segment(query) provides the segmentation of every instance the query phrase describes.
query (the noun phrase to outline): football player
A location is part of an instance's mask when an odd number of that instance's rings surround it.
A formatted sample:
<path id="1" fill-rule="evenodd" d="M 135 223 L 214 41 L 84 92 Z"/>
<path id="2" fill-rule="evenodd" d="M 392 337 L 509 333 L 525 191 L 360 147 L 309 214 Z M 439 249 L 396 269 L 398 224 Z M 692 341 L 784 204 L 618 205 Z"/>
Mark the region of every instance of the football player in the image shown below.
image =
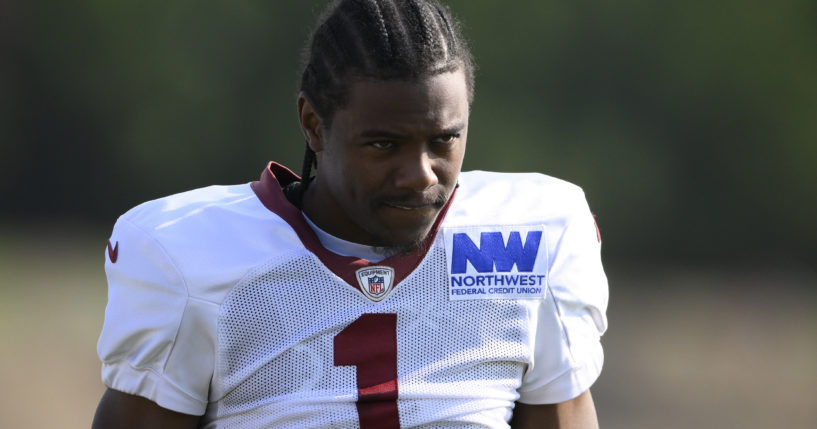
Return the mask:
<path id="1" fill-rule="evenodd" d="M 606 329 L 607 282 L 600 261 L 600 241 L 582 191 L 576 186 L 542 174 L 459 173 L 465 152 L 475 70 L 470 51 L 449 11 L 434 0 L 338 0 L 330 6 L 311 37 L 296 108 L 308 147 L 300 176 L 272 161 L 255 182 L 232 186 L 212 186 L 144 203 L 118 219 L 109 242 L 106 266 L 110 295 L 98 347 L 106 390 L 96 413 L 94 427 L 367 428 L 433 427 L 596 428 L 598 424 L 589 389 L 600 373 L 603 357 L 599 338 Z"/>

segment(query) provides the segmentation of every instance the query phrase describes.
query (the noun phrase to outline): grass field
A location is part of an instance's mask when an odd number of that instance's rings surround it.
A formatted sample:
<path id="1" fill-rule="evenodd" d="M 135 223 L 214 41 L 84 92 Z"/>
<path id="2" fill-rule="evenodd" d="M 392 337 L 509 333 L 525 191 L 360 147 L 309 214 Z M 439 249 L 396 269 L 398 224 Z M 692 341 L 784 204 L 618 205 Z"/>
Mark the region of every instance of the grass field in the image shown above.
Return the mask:
<path id="1" fill-rule="evenodd" d="M 817 427 L 817 273 L 802 268 L 741 270 L 680 268 L 608 267 L 611 287 L 610 329 L 605 337 L 606 364 L 601 378 L 593 390 L 603 428 L 677 428 L 812 429 Z M 0 428 L 88 428 L 102 390 L 94 346 L 103 318 L 107 291 L 102 265 L 107 232 L 78 227 L 18 228 L 0 226 L 0 377 L 6 387 L 0 391 Z"/>

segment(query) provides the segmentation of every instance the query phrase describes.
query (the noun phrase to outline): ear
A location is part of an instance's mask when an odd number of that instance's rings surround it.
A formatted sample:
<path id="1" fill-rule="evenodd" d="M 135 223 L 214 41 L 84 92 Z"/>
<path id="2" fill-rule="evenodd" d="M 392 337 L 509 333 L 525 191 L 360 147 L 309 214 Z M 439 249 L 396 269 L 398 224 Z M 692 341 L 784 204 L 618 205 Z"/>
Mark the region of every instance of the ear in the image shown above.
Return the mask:
<path id="1" fill-rule="evenodd" d="M 300 91 L 297 101 L 298 114 L 301 128 L 305 138 L 311 149 L 317 153 L 323 150 L 323 131 L 322 121 L 304 92 Z"/>

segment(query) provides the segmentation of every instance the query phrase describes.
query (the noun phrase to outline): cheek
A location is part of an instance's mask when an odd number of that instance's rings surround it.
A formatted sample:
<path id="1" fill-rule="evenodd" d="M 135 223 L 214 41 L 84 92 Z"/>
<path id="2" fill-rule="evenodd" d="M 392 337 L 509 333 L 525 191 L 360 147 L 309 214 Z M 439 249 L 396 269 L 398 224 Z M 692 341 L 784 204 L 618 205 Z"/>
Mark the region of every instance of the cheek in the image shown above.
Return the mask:
<path id="1" fill-rule="evenodd" d="M 324 145 L 324 150 L 317 154 L 318 158 L 318 170 L 319 174 L 323 174 L 325 182 L 334 190 L 339 190 L 344 188 L 347 177 L 349 171 L 354 170 L 354 166 L 350 164 L 349 157 L 341 150 L 335 147 L 339 145 L 333 143 Z"/>
<path id="2" fill-rule="evenodd" d="M 351 156 L 344 156 L 348 154 L 335 154 L 330 158 L 333 163 L 326 165 L 327 174 L 327 184 L 332 190 L 333 195 L 344 205 L 347 211 L 360 212 L 368 207 L 368 200 L 374 193 L 370 185 L 371 178 L 374 173 L 371 168 L 360 164 L 366 164 L 360 162 L 359 157 Z"/>
<path id="3" fill-rule="evenodd" d="M 462 166 L 465 150 L 465 145 L 463 144 L 453 151 L 447 156 L 442 166 L 439 174 L 444 177 L 444 182 L 448 184 L 452 184 L 456 182 Z"/>

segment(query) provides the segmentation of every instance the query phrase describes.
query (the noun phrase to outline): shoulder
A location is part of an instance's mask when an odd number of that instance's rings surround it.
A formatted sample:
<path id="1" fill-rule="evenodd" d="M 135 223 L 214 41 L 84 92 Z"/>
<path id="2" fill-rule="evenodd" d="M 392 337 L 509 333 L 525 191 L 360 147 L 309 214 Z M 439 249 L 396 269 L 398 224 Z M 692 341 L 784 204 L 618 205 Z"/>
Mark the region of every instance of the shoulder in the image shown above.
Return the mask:
<path id="1" fill-rule="evenodd" d="M 481 171 L 462 172 L 459 179 L 459 186 L 450 213 L 453 223 L 472 223 L 476 222 L 529 224 L 546 221 L 559 223 L 568 221 L 570 217 L 585 213 L 588 209 L 583 190 L 577 185 L 548 175 L 537 173 L 505 173 Z"/>
<path id="2" fill-rule="evenodd" d="M 547 287 L 544 300 L 540 301 L 533 316 L 536 320 L 534 358 L 520 388 L 520 402 L 531 404 L 558 403 L 575 397 L 588 389 L 600 374 L 603 359 L 600 338 L 607 328 L 606 310 L 608 297 L 607 281 L 600 259 L 601 243 L 583 190 L 578 186 L 560 179 L 537 173 L 499 173 L 475 171 L 461 174 L 456 196 L 446 218 L 444 237 L 453 267 L 456 233 L 468 235 L 470 247 L 460 252 L 469 263 L 460 262 L 468 271 L 470 265 L 481 264 L 484 272 L 500 272 L 500 261 L 508 273 L 527 272 L 545 275 Z M 531 234 L 541 231 L 541 241 Z M 489 235 L 502 238 L 501 243 Z"/>
<path id="3" fill-rule="evenodd" d="M 548 196 L 569 197 L 583 197 L 583 191 L 579 186 L 564 180 L 544 174 L 532 172 L 526 173 L 512 173 L 475 170 L 461 173 L 459 180 L 462 189 L 470 193 L 489 192 L 501 194 L 510 194 L 516 197 L 532 194 L 540 195 L 544 191 Z"/>
<path id="4" fill-rule="evenodd" d="M 168 409 L 190 414 L 203 414 L 208 400 L 208 390 L 214 367 L 214 345 L 217 341 L 216 324 L 222 302 L 236 284 L 253 268 L 284 252 L 304 252 L 291 228 L 278 216 L 263 205 L 249 184 L 229 186 L 210 186 L 146 202 L 131 209 L 118 219 L 111 236 L 105 266 L 108 283 L 108 300 L 105 319 L 97 349 L 103 364 L 103 379 L 108 388 L 145 397 Z"/>
<path id="5" fill-rule="evenodd" d="M 131 209 L 118 219 L 110 239 L 112 246 L 118 246 L 118 262 L 107 260 L 106 267 L 110 277 L 122 271 L 161 270 L 166 278 L 176 278 L 186 294 L 217 302 L 228 288 L 249 269 L 269 258 L 277 252 L 293 251 L 297 243 L 294 233 L 282 219 L 263 205 L 249 184 L 226 186 L 211 186 L 193 190 L 146 202 Z"/>
<path id="6" fill-rule="evenodd" d="M 239 185 L 223 186 L 216 185 L 192 190 L 145 202 L 134 207 L 121 216 L 119 220 L 124 220 L 148 230 L 162 230 L 175 225 L 186 225 L 210 217 L 218 217 L 235 213 L 237 209 L 255 199 L 254 193 L 248 183 Z"/>

